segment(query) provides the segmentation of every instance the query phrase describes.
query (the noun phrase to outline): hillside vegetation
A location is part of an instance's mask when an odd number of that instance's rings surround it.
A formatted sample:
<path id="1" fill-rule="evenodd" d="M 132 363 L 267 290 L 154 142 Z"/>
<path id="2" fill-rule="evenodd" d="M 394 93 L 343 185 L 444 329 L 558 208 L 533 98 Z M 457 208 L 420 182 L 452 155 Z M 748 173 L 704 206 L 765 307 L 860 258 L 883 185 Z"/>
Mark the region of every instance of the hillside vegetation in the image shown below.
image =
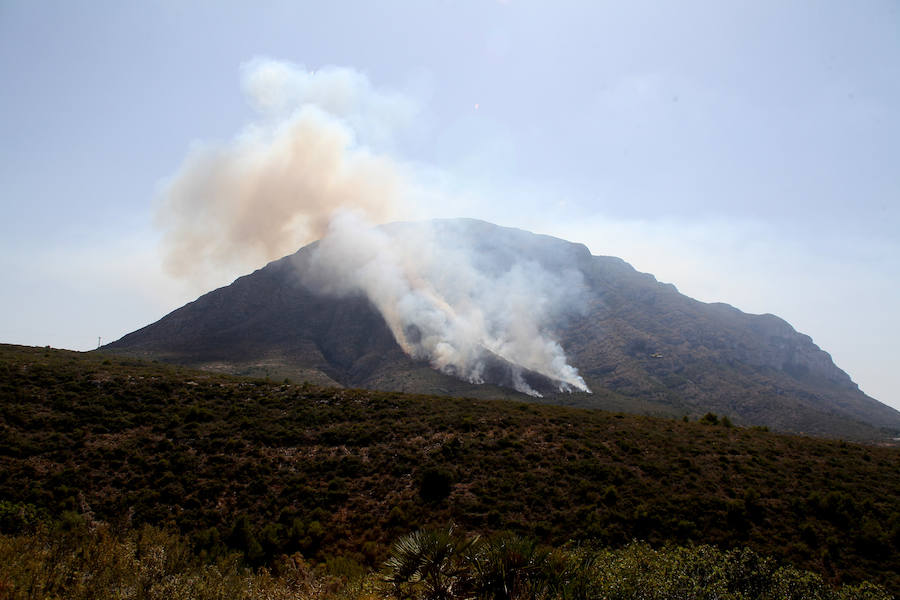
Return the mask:
<path id="1" fill-rule="evenodd" d="M 507 533 L 490 537 L 462 536 L 450 529 L 416 531 L 399 539 L 393 546 L 389 558 L 379 570 L 354 571 L 339 563 L 314 568 L 298 554 L 279 557 L 272 566 L 252 570 L 242 566 L 239 555 L 233 554 L 209 563 L 196 555 L 182 536 L 147 526 L 115 536 L 105 527 L 45 530 L 27 535 L 0 537 L 0 599 L 65 598 L 69 600 L 375 600 L 385 598 L 412 600 L 674 600 L 892 600 L 884 589 L 868 583 L 832 587 L 818 575 L 783 566 L 748 549 L 724 551 L 708 546 L 652 548 L 637 541 L 619 549 L 576 546 L 561 548 L 542 547 L 534 541 Z"/>
<path id="2" fill-rule="evenodd" d="M 123 533 L 147 524 L 179 531 L 202 560 L 219 560 L 238 550 L 249 565 L 273 565 L 279 556 L 300 554 L 313 564 L 342 564 L 346 570 L 381 565 L 393 541 L 420 527 L 455 522 L 461 531 L 513 532 L 554 546 L 585 539 L 616 549 L 639 539 L 651 544 L 712 544 L 724 549 L 746 547 L 794 567 L 814 571 L 831 583 L 877 582 L 896 594 L 900 587 L 900 453 L 897 449 L 783 435 L 729 426 L 727 419 L 710 416 L 697 423 L 524 403 L 431 397 L 242 379 L 111 356 L 0 345 L 0 533 L 27 536 L 49 521 L 71 529 L 103 523 Z"/>

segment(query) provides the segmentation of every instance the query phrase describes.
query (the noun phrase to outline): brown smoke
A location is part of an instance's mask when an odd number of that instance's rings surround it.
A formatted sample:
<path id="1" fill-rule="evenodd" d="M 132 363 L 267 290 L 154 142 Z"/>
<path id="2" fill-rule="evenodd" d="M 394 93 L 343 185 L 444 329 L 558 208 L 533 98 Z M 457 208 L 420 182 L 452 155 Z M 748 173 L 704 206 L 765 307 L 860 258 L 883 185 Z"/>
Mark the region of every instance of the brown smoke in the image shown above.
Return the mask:
<path id="1" fill-rule="evenodd" d="M 396 106 L 370 87 L 363 76 L 343 68 L 315 74 L 275 61 L 256 61 L 245 68 L 245 88 L 260 113 L 276 105 L 227 144 L 196 146 L 163 189 L 157 221 L 164 230 L 165 267 L 175 276 L 201 277 L 211 271 L 237 273 L 290 253 L 324 235 L 335 211 L 358 213 L 368 221 L 378 223 L 400 217 L 409 181 L 401 164 L 356 142 L 358 134 L 367 129 L 385 131 L 384 111 L 372 113 L 371 106 Z M 273 90 L 287 90 L 273 100 Z"/>

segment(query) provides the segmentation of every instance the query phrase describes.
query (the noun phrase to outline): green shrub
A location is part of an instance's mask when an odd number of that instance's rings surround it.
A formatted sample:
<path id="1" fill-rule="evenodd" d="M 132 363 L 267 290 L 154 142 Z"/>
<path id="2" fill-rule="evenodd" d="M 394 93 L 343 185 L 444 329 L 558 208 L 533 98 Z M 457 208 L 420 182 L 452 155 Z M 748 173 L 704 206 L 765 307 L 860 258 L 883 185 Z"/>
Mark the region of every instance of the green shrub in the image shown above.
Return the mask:
<path id="1" fill-rule="evenodd" d="M 708 412 L 698 421 L 702 424 L 709 425 L 719 425 L 719 420 L 718 416 L 714 413 Z"/>
<path id="2" fill-rule="evenodd" d="M 654 548 L 646 544 L 635 542 L 619 549 L 584 546 L 552 550 L 539 548 L 534 541 L 509 534 L 500 534 L 487 539 L 461 537 L 451 528 L 437 530 L 421 530 L 400 539 L 394 546 L 385 567 L 384 581 L 389 584 L 388 590 L 398 599 L 447 600 L 454 598 L 476 598 L 480 600 L 558 599 L 655 600 L 685 599 L 696 600 L 888 600 L 892 597 L 883 589 L 868 583 L 834 589 L 818 575 L 783 566 L 746 548 L 724 551 L 708 545 Z"/>
<path id="3" fill-rule="evenodd" d="M 429 467 L 424 470 L 421 476 L 420 485 L 420 495 L 426 502 L 438 502 L 449 496 L 452 486 L 453 478 L 451 473 L 445 469 L 433 467 Z"/>

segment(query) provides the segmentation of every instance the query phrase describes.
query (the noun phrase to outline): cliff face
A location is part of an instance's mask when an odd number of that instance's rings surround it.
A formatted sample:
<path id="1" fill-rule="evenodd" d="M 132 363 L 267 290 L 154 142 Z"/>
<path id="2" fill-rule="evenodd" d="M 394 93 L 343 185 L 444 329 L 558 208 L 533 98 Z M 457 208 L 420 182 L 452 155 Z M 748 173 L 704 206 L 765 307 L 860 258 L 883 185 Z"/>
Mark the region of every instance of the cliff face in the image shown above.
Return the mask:
<path id="1" fill-rule="evenodd" d="M 809 336 L 796 332 L 787 322 L 773 315 L 749 315 L 725 304 L 705 304 L 680 294 L 673 285 L 660 283 L 617 258 L 591 255 L 585 246 L 477 221 L 444 221 L 439 229 L 455 245 L 471 249 L 474 257 L 499 274 L 517 261 L 528 260 L 551 272 L 575 268 L 582 276 L 577 303 L 546 326 L 594 394 L 557 392 L 559 382 L 538 373 L 514 368 L 500 356 L 489 356 L 484 373 L 485 385 L 476 385 L 432 369 L 427 360 L 414 360 L 403 352 L 376 307 L 362 293 L 335 297 L 309 285 L 307 273 L 315 244 L 207 294 L 158 321 L 105 347 L 109 350 L 230 372 L 359 387 L 438 394 L 502 397 L 517 394 L 510 389 L 514 376 L 521 376 L 548 401 L 624 411 L 697 416 L 709 411 L 727 415 L 737 423 L 815 434 L 874 439 L 900 431 L 900 413 L 866 396 Z M 395 234 L 416 224 L 389 225 Z"/>
<path id="2" fill-rule="evenodd" d="M 682 295 L 672 285 L 659 283 L 650 275 L 639 273 L 621 260 L 610 257 L 591 257 L 585 268 L 593 296 L 587 316 L 567 324 L 562 335 L 574 364 L 582 366 L 586 382 L 631 396 L 643 398 L 687 414 L 697 414 L 707 410 L 728 415 L 740 422 L 814 434 L 878 437 L 879 433 L 864 433 L 866 427 L 897 429 L 900 413 L 864 395 L 855 384 L 809 336 L 796 332 L 787 322 L 773 315 L 749 315 L 723 303 L 705 304 Z"/>

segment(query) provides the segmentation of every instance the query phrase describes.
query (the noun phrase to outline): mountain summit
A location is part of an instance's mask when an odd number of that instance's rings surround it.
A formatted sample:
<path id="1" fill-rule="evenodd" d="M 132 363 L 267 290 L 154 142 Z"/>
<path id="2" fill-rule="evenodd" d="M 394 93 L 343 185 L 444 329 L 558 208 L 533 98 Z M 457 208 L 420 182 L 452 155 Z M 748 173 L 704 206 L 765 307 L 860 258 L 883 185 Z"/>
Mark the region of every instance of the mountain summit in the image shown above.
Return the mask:
<path id="1" fill-rule="evenodd" d="M 104 350 L 229 372 L 396 391 L 495 397 L 524 394 L 550 402 L 674 416 L 716 413 L 727 415 L 737 423 L 812 434 L 871 439 L 888 437 L 900 431 L 900 413 L 865 395 L 823 350 L 776 315 L 748 315 L 726 304 L 697 302 L 615 257 L 594 256 L 580 244 L 469 219 L 440 220 L 369 228 L 348 218 L 336 223 L 327 237 L 178 309 L 158 321 L 105 346 Z"/>

